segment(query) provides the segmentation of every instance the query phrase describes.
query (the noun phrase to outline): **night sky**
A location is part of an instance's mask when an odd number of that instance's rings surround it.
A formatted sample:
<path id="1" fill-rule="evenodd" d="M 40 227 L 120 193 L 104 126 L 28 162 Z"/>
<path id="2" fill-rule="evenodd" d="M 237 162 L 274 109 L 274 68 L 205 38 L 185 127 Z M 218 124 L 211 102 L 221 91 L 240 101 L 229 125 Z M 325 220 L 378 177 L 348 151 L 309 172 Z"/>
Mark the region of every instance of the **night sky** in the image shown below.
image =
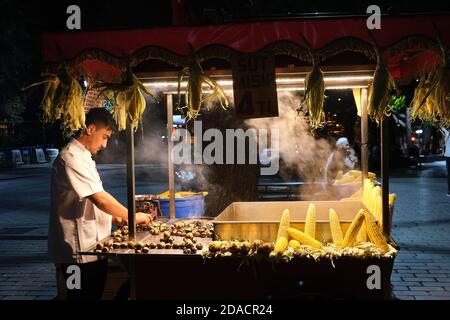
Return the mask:
<path id="1" fill-rule="evenodd" d="M 20 89 L 26 85 L 41 80 L 41 48 L 40 37 L 43 32 L 67 32 L 66 23 L 68 16 L 66 10 L 69 5 L 76 4 L 81 8 L 81 31 L 109 30 L 162 27 L 175 25 L 199 25 L 248 21 L 282 19 L 300 17 L 316 17 L 316 12 L 323 16 L 344 15 L 366 15 L 365 10 L 368 5 L 376 3 L 380 6 L 383 14 L 392 15 L 423 12 L 450 12 L 450 2 L 439 0 L 418 1 L 404 0 L 399 1 L 387 0 L 381 1 L 351 0 L 344 1 L 298 0 L 198 0 L 120 1 L 116 0 L 104 1 L 52 0 L 34 1 L 0 0 L 1 13 L 0 30 L 0 122 L 16 125 L 30 123 L 20 130 L 22 137 L 16 141 L 10 137 L 6 140 L 0 135 L 0 147 L 28 142 L 33 144 L 40 142 L 40 137 L 34 133 L 40 127 L 38 107 L 43 96 L 39 89 L 23 93 Z M 178 8 L 173 14 L 173 7 Z"/>

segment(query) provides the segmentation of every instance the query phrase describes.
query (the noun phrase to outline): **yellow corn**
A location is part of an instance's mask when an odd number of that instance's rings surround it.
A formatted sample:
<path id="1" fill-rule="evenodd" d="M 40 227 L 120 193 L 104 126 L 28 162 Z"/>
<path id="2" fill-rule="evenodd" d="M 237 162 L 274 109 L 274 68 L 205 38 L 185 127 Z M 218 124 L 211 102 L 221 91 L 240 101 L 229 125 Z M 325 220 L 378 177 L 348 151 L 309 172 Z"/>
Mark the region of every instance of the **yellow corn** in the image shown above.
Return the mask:
<path id="1" fill-rule="evenodd" d="M 371 242 L 373 243 L 379 248 L 385 252 L 389 251 L 389 247 L 385 238 L 382 233 L 381 229 L 376 223 L 374 216 L 370 213 L 366 211 L 364 211 L 365 221 L 365 223 L 367 227 L 367 233 Z"/>
<path id="2" fill-rule="evenodd" d="M 290 240 L 288 244 L 288 246 L 294 249 L 295 249 L 299 248 L 301 244 L 300 243 L 299 241 L 295 240 Z"/>
<path id="3" fill-rule="evenodd" d="M 320 249 L 324 248 L 323 247 L 321 243 L 315 239 L 309 236 L 303 232 L 297 229 L 293 228 L 289 227 L 291 228 L 288 228 L 288 235 L 293 238 L 293 239 L 298 241 L 302 244 L 311 246 Z"/>
<path id="4" fill-rule="evenodd" d="M 362 208 L 355 217 L 348 229 L 345 235 L 342 246 L 345 247 L 351 246 L 355 243 L 357 236 L 358 233 L 361 227 L 364 220 L 364 211 Z"/>
<path id="5" fill-rule="evenodd" d="M 290 224 L 290 213 L 289 209 L 285 209 L 283 212 L 281 217 L 277 235 L 277 240 L 281 237 L 287 237 L 287 230 Z"/>
<path id="6" fill-rule="evenodd" d="M 286 249 L 288 245 L 288 240 L 286 237 L 282 236 L 283 237 L 279 237 L 275 243 L 274 248 L 274 252 L 281 253 L 283 253 Z"/>
<path id="7" fill-rule="evenodd" d="M 378 221 L 382 221 L 382 197 L 379 195 L 377 195 L 375 201 L 374 209 L 373 214 Z"/>
<path id="8" fill-rule="evenodd" d="M 356 242 L 366 242 L 367 240 L 367 233 L 365 223 L 363 222 L 359 231 L 357 235 Z"/>
<path id="9" fill-rule="evenodd" d="M 316 206 L 312 203 L 310 203 L 307 210 L 305 226 L 305 233 L 309 236 L 313 238 L 315 238 L 316 228 Z"/>
<path id="10" fill-rule="evenodd" d="M 371 213 L 373 213 L 375 208 L 375 204 L 376 196 L 379 195 L 381 196 L 381 187 L 377 186 L 372 189 L 369 202 L 369 206 L 368 208 Z"/>
<path id="11" fill-rule="evenodd" d="M 339 185 L 353 183 L 358 181 L 358 177 L 357 177 L 350 175 L 349 176 L 345 176 L 342 178 L 336 181 L 335 183 Z"/>
<path id="12" fill-rule="evenodd" d="M 393 207 L 394 205 L 394 201 L 395 203 L 396 197 L 397 197 L 395 193 L 391 193 L 390 195 L 389 193 L 389 207 Z"/>
<path id="13" fill-rule="evenodd" d="M 338 215 L 337 214 L 334 209 L 330 209 L 329 212 L 330 223 L 330 227 L 332 235 L 333 243 L 337 246 L 341 246 L 343 241 L 343 235 Z"/>
<path id="14" fill-rule="evenodd" d="M 368 179 L 366 179 L 366 184 L 364 189 L 363 204 L 367 207 L 369 206 L 369 202 L 371 193 L 374 187 L 373 183 Z"/>

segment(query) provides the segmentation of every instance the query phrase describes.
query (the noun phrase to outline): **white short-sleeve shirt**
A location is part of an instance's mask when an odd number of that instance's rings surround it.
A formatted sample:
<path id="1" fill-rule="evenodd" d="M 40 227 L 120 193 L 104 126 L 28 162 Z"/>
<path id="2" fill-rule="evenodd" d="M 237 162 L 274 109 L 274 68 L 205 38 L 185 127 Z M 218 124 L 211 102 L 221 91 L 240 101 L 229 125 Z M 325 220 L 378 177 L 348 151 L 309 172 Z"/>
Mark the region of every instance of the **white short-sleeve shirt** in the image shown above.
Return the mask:
<path id="1" fill-rule="evenodd" d="M 90 152 L 76 139 L 72 139 L 61 151 L 53 164 L 51 182 L 51 210 L 49 220 L 48 253 L 54 263 L 85 263 L 98 260 L 96 256 L 83 256 L 78 253 L 85 250 L 110 234 L 112 225 L 112 217 L 95 206 L 87 197 L 96 193 L 104 191 L 101 180 Z"/>

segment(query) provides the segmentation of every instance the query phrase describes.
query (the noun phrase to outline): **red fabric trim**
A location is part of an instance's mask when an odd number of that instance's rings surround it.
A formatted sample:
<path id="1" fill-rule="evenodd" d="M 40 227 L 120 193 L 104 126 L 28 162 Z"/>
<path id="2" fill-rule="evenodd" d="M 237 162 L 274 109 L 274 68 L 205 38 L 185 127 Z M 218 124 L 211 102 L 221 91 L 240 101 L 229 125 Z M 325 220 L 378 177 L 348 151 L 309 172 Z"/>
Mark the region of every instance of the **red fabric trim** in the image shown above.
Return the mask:
<path id="1" fill-rule="evenodd" d="M 72 59 L 85 50 L 91 48 L 101 49 L 117 57 L 125 57 L 144 47 L 151 46 L 162 47 L 180 55 L 189 55 L 188 43 L 192 43 L 196 50 L 212 44 L 220 44 L 241 52 L 254 52 L 274 42 L 282 40 L 290 41 L 304 47 L 299 35 L 304 34 L 316 50 L 335 40 L 344 37 L 354 37 L 370 43 L 365 26 L 366 20 L 362 18 L 340 19 L 294 20 L 271 22 L 262 22 L 192 27 L 178 27 L 141 30 L 132 30 L 89 32 L 48 33 L 43 35 L 43 62 L 57 62 L 61 60 L 56 49 L 58 45 L 66 59 Z M 432 21 L 437 26 L 443 37 L 444 42 L 450 46 L 450 20 L 448 15 L 436 16 L 381 17 L 381 30 L 373 30 L 378 45 L 385 48 L 394 44 L 407 36 L 421 35 L 435 40 L 435 33 L 432 25 Z"/>

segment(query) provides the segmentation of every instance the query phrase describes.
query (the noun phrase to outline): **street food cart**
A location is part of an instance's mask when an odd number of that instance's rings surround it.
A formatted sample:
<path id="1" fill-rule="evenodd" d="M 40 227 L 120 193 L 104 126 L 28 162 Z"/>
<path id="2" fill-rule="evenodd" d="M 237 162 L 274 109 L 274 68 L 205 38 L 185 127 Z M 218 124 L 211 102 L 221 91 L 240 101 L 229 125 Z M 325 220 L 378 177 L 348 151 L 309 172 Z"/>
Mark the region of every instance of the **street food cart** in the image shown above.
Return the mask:
<path id="1" fill-rule="evenodd" d="M 271 255 L 284 208 L 291 211 L 291 227 L 304 229 L 309 201 L 232 203 L 215 219 L 209 220 L 202 217 L 183 220 L 177 219 L 175 213 L 171 134 L 173 103 L 172 95 L 177 93 L 179 70 L 188 65 L 193 51 L 201 63 L 208 61 L 212 67 L 206 72 L 225 90 L 233 90 L 233 76 L 229 66 L 237 55 L 260 53 L 268 55 L 289 57 L 304 64 L 289 63 L 275 66 L 277 91 L 305 90 L 305 78 L 310 70 L 311 51 L 321 64 L 327 89 L 356 89 L 361 110 L 362 170 L 360 177 L 361 193 L 353 198 L 339 201 L 315 201 L 316 240 L 322 243 L 330 242 L 332 237 L 328 212 L 333 209 L 339 212 L 343 232 L 350 228 L 360 209 L 365 209 L 375 214 L 364 193 L 368 176 L 368 98 L 375 68 L 374 42 L 381 49 L 389 70 L 397 82 L 409 82 L 429 64 L 436 61 L 436 29 L 442 33 L 444 43 L 450 43 L 450 27 L 447 16 L 418 16 L 382 17 L 382 30 L 373 30 L 371 36 L 367 31 L 365 18 L 306 19 L 158 29 L 45 34 L 43 38 L 43 53 L 46 73 L 55 72 L 62 59 L 74 74 L 83 70 L 86 76 L 101 81 L 117 82 L 127 66 L 135 67 L 149 61 L 165 66 L 167 70 L 141 70 L 137 75 L 147 88 L 162 88 L 167 106 L 169 166 L 169 188 L 171 207 L 170 221 L 139 230 L 135 228 L 134 150 L 133 131 L 128 120 L 127 129 L 127 157 L 129 229 L 118 231 L 82 253 L 89 255 L 104 255 L 119 259 L 130 275 L 132 297 L 157 299 L 180 298 L 240 298 L 297 297 L 391 299 L 390 280 L 397 246 L 391 236 L 392 208 L 389 203 L 387 120 L 380 120 L 382 158 L 380 200 L 378 211 L 378 223 L 389 246 L 389 252 L 380 253 L 371 247 L 356 248 L 361 254 L 352 254 L 352 250 L 344 252 L 328 246 L 321 251 L 305 251 L 301 254 Z M 354 63 L 337 64 L 328 62 L 347 53 L 356 54 L 372 62 L 364 64 Z M 380 273 L 380 284 L 368 285 L 372 273 Z M 214 61 L 226 61 L 226 68 L 214 67 Z M 208 230 L 196 235 L 191 232 L 195 229 Z M 152 276 L 152 269 L 163 274 L 157 277 Z M 305 46 L 302 36 L 310 41 L 310 47 Z M 187 233 L 195 243 L 185 241 Z M 181 230 L 173 226 L 182 223 Z M 232 241 L 244 242 L 238 245 Z"/>

